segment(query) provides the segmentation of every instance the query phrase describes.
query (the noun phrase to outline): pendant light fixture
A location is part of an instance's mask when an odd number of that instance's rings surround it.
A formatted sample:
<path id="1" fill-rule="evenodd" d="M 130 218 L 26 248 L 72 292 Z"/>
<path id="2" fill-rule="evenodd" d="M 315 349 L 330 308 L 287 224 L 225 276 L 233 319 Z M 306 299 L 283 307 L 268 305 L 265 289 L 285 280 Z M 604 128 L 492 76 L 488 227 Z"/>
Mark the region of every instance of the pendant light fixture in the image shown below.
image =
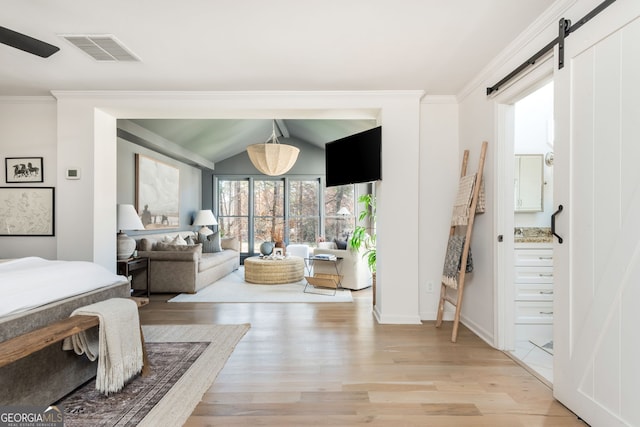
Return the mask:
<path id="1" fill-rule="evenodd" d="M 269 139 L 264 143 L 253 144 L 247 147 L 247 152 L 252 163 L 261 173 L 271 176 L 277 176 L 285 174 L 292 168 L 296 161 L 300 150 L 296 147 L 289 145 L 279 143 L 275 130 L 275 119 L 272 124 L 272 133 Z"/>

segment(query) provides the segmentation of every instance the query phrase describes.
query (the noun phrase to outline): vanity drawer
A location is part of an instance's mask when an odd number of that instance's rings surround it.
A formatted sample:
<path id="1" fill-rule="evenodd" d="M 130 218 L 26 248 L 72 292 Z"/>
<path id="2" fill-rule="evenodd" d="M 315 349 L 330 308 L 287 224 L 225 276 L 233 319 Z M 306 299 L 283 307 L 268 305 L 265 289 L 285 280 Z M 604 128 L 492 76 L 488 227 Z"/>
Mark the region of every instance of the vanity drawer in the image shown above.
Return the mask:
<path id="1" fill-rule="evenodd" d="M 541 248 L 539 249 L 515 249 L 515 266 L 544 267 L 553 267 L 553 249 L 549 248 Z"/>
<path id="2" fill-rule="evenodd" d="M 553 284 L 553 267 L 529 267 L 515 266 L 515 284 Z"/>
<path id="3" fill-rule="evenodd" d="M 516 283 L 516 294 L 515 299 L 518 301 L 553 301 L 553 287 L 551 283 Z"/>
<path id="4" fill-rule="evenodd" d="M 553 324 L 553 301 L 538 301 L 534 302 L 530 301 L 519 301 L 515 303 L 515 316 L 517 324 Z"/>

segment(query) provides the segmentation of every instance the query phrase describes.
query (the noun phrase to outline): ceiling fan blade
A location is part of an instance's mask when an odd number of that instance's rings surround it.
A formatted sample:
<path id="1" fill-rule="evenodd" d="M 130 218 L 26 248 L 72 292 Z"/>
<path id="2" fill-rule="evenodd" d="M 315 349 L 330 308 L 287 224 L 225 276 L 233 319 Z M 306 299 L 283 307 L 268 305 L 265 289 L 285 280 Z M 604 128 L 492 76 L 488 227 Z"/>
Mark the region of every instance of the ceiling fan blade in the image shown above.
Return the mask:
<path id="1" fill-rule="evenodd" d="M 45 58 L 47 58 L 53 54 L 60 50 L 60 48 L 45 42 L 0 26 L 0 43 L 2 43 L 23 51 Z"/>

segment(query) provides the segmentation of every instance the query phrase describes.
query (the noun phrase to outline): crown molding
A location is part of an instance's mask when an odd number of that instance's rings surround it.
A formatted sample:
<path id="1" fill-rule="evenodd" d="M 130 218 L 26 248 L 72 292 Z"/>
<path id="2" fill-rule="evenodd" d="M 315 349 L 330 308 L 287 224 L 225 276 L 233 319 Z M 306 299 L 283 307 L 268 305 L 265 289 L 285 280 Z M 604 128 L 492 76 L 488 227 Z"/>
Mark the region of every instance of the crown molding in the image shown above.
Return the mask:
<path id="1" fill-rule="evenodd" d="M 56 99 L 52 96 L 0 96 L 0 103 L 7 104 L 34 104 L 51 103 L 55 103 Z"/>
<path id="2" fill-rule="evenodd" d="M 422 105 L 437 104 L 458 104 L 458 98 L 454 95 L 427 95 L 422 98 L 421 103 Z"/>
<path id="3" fill-rule="evenodd" d="M 550 26 L 556 29 L 558 20 L 579 0 L 558 0 L 533 22 L 497 56 L 472 80 L 457 94 L 458 101 L 461 102 L 474 91 L 479 87 L 487 86 L 487 81 L 494 79 L 500 68 L 507 64 L 514 58 L 518 58 L 523 51 L 531 50 L 531 54 L 543 47 L 542 45 L 535 47 L 529 47 L 530 43 L 544 32 L 548 30 Z"/>
<path id="4" fill-rule="evenodd" d="M 401 90 L 327 91 L 140 91 L 74 90 L 55 90 L 50 91 L 56 99 L 85 99 L 94 98 L 117 99 L 135 98 L 152 99 L 158 98 L 179 99 L 215 99 L 248 98 L 304 98 L 308 97 L 345 98 L 355 98 L 359 97 L 366 98 L 421 98 L 424 94 L 424 90 Z"/>

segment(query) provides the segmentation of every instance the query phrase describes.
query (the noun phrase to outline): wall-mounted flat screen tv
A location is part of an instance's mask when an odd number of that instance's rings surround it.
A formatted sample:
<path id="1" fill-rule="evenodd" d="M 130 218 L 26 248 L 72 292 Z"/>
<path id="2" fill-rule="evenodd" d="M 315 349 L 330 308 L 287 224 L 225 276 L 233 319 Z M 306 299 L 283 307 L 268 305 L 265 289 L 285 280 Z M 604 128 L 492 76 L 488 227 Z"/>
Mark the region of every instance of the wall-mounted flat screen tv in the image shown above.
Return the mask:
<path id="1" fill-rule="evenodd" d="M 381 135 L 381 126 L 345 137 L 325 144 L 326 182 L 327 187 L 375 181 L 382 179 L 381 172 L 381 150 L 382 146 Z"/>

